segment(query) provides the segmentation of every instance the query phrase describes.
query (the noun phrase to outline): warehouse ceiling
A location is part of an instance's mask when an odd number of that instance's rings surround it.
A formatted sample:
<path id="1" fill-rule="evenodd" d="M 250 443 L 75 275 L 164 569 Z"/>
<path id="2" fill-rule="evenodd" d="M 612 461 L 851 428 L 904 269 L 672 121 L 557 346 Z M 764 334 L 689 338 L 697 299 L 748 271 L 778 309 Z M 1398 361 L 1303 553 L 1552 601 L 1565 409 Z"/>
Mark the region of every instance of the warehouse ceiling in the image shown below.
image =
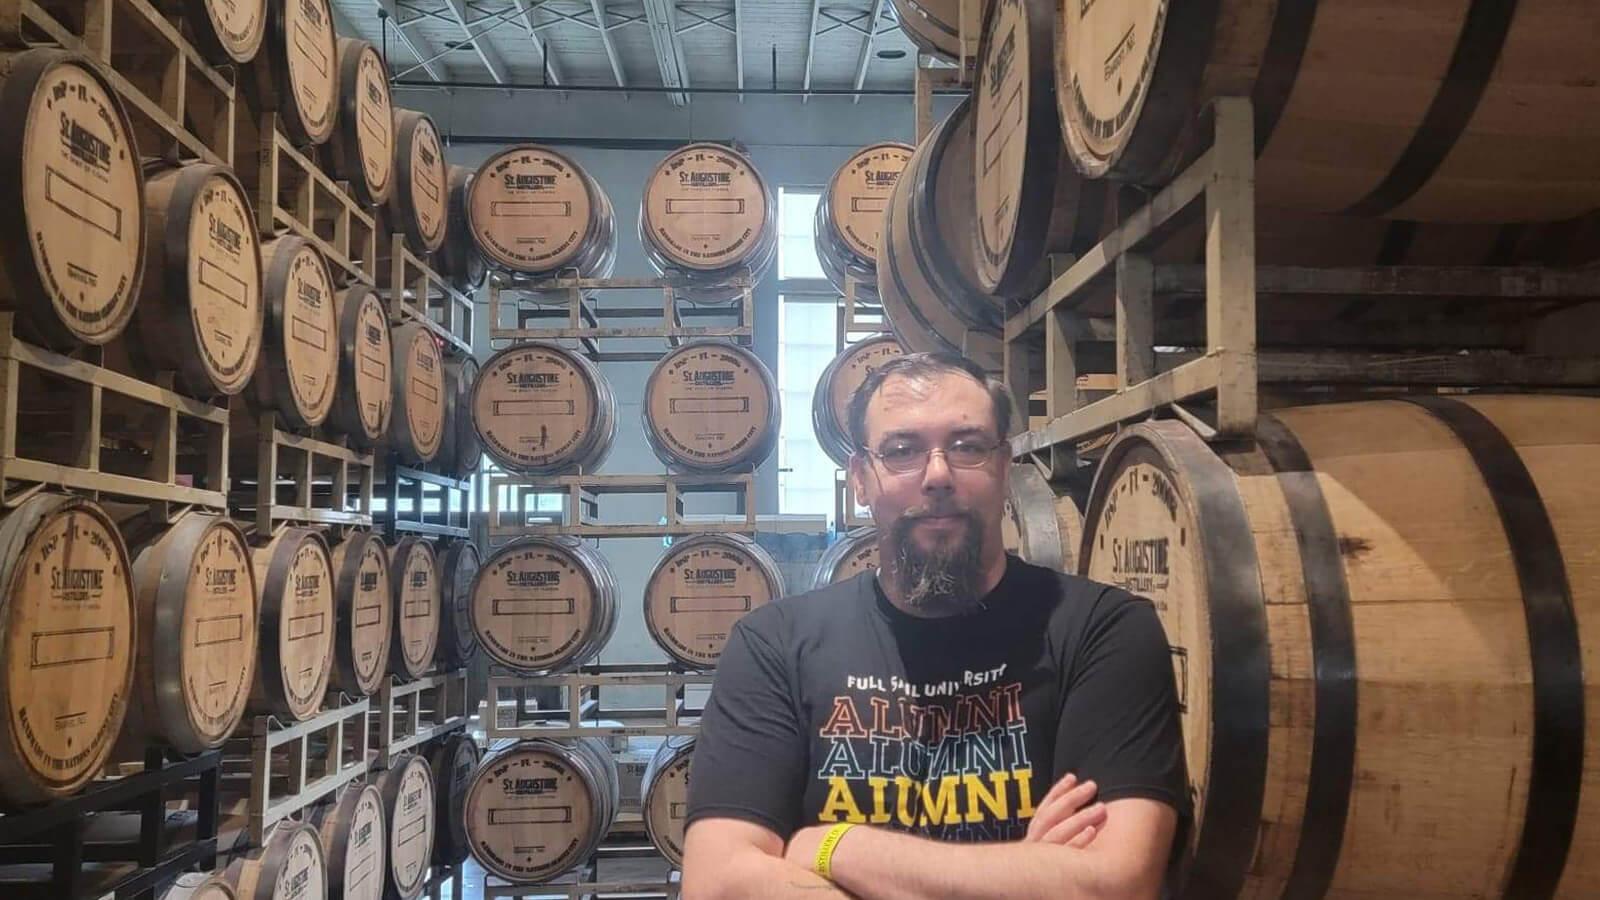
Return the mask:
<path id="1" fill-rule="evenodd" d="M 386 49 L 391 70 L 398 80 L 638 88 L 686 88 L 818 90 L 911 89 L 917 52 L 900 31 L 888 0 L 577 0 L 332 0 L 341 33 L 362 37 Z M 673 94 L 674 102 L 687 102 L 688 96 Z"/>

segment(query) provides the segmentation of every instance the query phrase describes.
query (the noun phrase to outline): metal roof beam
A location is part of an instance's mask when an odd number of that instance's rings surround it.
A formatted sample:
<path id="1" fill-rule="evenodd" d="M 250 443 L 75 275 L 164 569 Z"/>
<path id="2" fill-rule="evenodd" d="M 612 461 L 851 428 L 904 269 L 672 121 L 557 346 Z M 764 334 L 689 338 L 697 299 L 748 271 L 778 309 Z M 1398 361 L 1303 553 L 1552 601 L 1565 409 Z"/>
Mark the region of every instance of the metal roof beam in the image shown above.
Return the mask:
<path id="1" fill-rule="evenodd" d="M 737 86 L 742 90 L 744 86 L 743 47 L 741 0 L 733 0 L 734 22 L 734 45 L 735 53 Z M 739 98 L 741 103 L 744 99 L 742 93 Z"/>
<path id="2" fill-rule="evenodd" d="M 613 41 L 609 32 L 610 27 L 607 23 L 604 0 L 590 0 L 592 9 L 606 54 L 618 86 L 622 87 L 626 86 L 623 69 Z"/>
<path id="3" fill-rule="evenodd" d="M 535 20 L 535 14 L 540 11 L 544 4 L 535 4 L 525 0 L 515 0 L 521 10 L 523 22 L 530 42 L 540 54 L 541 68 L 551 84 L 562 84 L 562 73 L 547 44 L 537 34 L 539 24 Z"/>
<path id="4" fill-rule="evenodd" d="M 387 28 L 387 23 L 392 22 L 394 32 L 401 44 L 419 65 L 411 67 L 420 68 L 431 78 L 436 81 L 440 80 L 438 70 L 432 65 L 430 51 L 423 48 L 421 38 L 413 38 L 404 30 L 394 0 L 372 0 L 380 13 L 380 29 Z"/>
<path id="5" fill-rule="evenodd" d="M 660 72 L 663 85 L 670 88 L 689 87 L 689 79 L 680 44 L 677 38 L 676 8 L 672 0 L 644 0 L 644 8 L 651 34 L 652 43 Z M 674 106 L 687 105 L 688 99 L 686 94 L 674 93 L 669 96 Z"/>
<path id="6" fill-rule="evenodd" d="M 802 89 L 810 91 L 816 42 L 818 17 L 821 11 L 821 0 L 812 0 L 810 22 L 808 34 Z M 802 103 L 808 101 L 809 96 L 802 96 Z"/>
<path id="7" fill-rule="evenodd" d="M 483 32 L 474 35 L 469 26 L 468 13 L 464 0 L 445 0 L 446 7 L 490 75 L 498 83 L 504 83 L 509 80 L 509 74 L 505 64 L 496 51 L 482 39 Z"/>
<path id="8" fill-rule="evenodd" d="M 874 0 L 873 7 L 869 22 L 868 34 L 864 37 L 860 55 L 858 61 L 854 84 L 854 88 L 859 91 L 863 88 L 867 73 L 872 57 L 873 42 L 877 32 L 877 24 L 883 12 L 884 0 Z M 859 103 L 860 95 L 854 98 L 853 103 Z"/>

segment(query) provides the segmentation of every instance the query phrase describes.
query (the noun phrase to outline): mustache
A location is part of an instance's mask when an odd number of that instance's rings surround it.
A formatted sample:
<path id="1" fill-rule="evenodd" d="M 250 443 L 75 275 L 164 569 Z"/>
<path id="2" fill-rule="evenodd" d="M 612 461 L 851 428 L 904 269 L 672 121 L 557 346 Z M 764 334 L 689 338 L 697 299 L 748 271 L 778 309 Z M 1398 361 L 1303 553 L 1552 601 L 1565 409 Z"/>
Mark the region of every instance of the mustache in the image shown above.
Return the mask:
<path id="1" fill-rule="evenodd" d="M 929 504 L 923 506 L 913 507 L 904 511 L 900 517 L 901 521 L 938 517 L 948 517 L 957 516 L 973 520 L 975 517 L 971 510 L 963 508 L 954 504 Z"/>

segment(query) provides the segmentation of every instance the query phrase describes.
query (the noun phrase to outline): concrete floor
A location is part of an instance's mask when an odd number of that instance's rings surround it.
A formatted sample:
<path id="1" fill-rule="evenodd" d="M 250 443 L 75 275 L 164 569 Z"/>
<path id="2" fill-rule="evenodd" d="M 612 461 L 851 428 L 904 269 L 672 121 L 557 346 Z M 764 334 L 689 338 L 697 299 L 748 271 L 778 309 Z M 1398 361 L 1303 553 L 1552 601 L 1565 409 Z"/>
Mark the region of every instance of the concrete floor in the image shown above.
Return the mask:
<path id="1" fill-rule="evenodd" d="M 596 880 L 601 882 L 662 883 L 668 880 L 670 870 L 666 862 L 658 857 L 653 859 L 610 859 L 600 861 Z M 460 897 L 456 897 L 449 882 L 440 885 L 436 893 L 426 895 L 432 900 L 484 900 L 485 872 L 473 861 L 469 860 L 462 868 L 462 889 Z M 494 896 L 497 900 L 531 900 L 551 897 L 566 898 L 566 892 L 553 893 L 550 887 L 527 886 L 522 894 L 497 892 Z M 630 894 L 618 896 L 639 897 L 651 896 L 646 894 Z"/>

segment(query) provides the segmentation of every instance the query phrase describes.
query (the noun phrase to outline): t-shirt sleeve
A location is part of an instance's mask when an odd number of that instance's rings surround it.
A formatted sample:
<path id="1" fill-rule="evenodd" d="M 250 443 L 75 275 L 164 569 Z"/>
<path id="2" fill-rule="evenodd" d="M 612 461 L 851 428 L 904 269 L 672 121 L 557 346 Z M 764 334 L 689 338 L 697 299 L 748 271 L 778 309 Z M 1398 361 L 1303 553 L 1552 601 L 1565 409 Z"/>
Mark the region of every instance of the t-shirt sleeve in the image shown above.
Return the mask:
<path id="1" fill-rule="evenodd" d="M 1067 675 L 1055 748 L 1055 778 L 1073 773 L 1081 780 L 1095 780 L 1098 800 L 1142 797 L 1166 802 L 1187 817 L 1188 787 L 1179 708 L 1169 645 L 1155 610 L 1148 601 L 1111 588 L 1101 596 Z"/>
<path id="2" fill-rule="evenodd" d="M 769 639 L 737 622 L 722 652 L 693 753 L 686 824 L 705 817 L 732 817 L 763 825 L 787 840 L 800 820 L 807 742 L 799 727 L 789 668 Z"/>

